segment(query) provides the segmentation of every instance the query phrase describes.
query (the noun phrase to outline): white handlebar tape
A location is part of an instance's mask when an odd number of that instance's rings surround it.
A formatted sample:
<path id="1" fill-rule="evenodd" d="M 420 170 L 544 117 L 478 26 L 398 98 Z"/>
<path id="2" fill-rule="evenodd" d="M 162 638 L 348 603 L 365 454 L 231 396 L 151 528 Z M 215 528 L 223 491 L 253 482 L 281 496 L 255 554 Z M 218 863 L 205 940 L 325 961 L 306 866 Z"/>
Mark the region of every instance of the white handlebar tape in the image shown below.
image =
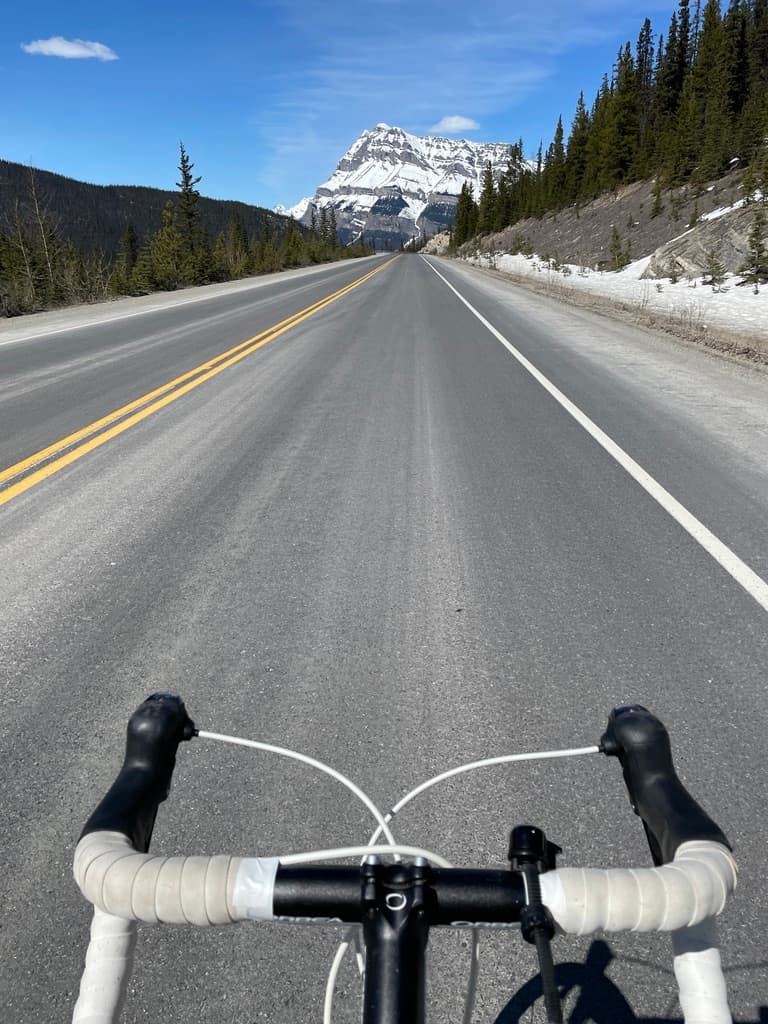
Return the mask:
<path id="1" fill-rule="evenodd" d="M 164 857 L 135 851 L 127 837 L 120 832 L 100 831 L 87 834 L 77 845 L 74 860 L 75 880 L 86 898 L 106 914 L 152 923 L 207 925 L 221 925 L 254 918 L 267 919 L 272 917 L 272 899 L 278 858 L 245 858 L 225 856 Z"/>
<path id="2" fill-rule="evenodd" d="M 154 923 L 217 925 L 250 919 L 271 919 L 275 875 L 280 861 L 276 858 L 243 858 L 226 856 L 166 857 L 136 852 L 123 833 L 102 831 L 87 834 L 77 846 L 74 861 L 74 876 L 84 896 L 107 914 Z M 713 841 L 697 841 L 681 844 L 672 863 L 657 868 L 605 870 L 562 868 L 541 875 L 542 899 L 563 931 L 586 935 L 597 930 L 671 931 L 692 926 L 721 912 L 736 884 L 737 868 L 729 849 Z"/>
<path id="3" fill-rule="evenodd" d="M 604 870 L 563 868 L 546 873 L 540 876 L 542 900 L 562 930 L 572 934 L 589 934 L 599 929 L 607 931 L 669 931 L 693 926 L 721 912 L 728 896 L 735 888 L 737 877 L 736 863 L 727 847 L 712 841 L 692 841 L 680 845 L 672 863 L 657 868 Z"/>
<path id="4" fill-rule="evenodd" d="M 673 931 L 671 935 L 674 955 L 674 971 L 678 986 L 680 1004 L 686 1024 L 732 1024 L 726 989 L 718 947 L 716 922 L 711 917 L 692 927 Z"/>
<path id="5" fill-rule="evenodd" d="M 78 999 L 73 1012 L 72 1024 L 110 1024 L 118 1018 L 124 999 L 127 982 L 130 975 L 136 938 L 136 922 L 109 915 L 95 907 L 91 928 L 90 940 L 80 986 Z"/>

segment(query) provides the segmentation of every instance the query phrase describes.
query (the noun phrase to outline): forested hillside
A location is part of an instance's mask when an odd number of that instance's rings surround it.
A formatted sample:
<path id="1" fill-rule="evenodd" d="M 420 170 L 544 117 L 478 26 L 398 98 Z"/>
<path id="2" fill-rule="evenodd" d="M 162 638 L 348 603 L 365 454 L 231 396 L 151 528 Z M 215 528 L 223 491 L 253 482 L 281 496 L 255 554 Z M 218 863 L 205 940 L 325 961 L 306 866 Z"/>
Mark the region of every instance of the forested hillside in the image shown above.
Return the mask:
<path id="1" fill-rule="evenodd" d="M 100 250 L 109 255 L 115 255 L 127 227 L 132 226 L 139 244 L 158 229 L 165 204 L 176 196 L 173 191 L 138 186 L 94 185 L 0 159 L 0 229 L 6 229 L 14 223 L 17 204 L 23 210 L 33 203 L 32 188 L 36 191 L 39 202 L 61 235 L 79 248 L 88 251 Z M 216 200 L 200 196 L 198 207 L 200 226 L 211 238 L 227 228 L 232 220 L 237 220 L 248 235 L 262 235 L 268 230 L 280 238 L 288 222 L 271 211 L 239 202 Z"/>
<path id="2" fill-rule="evenodd" d="M 0 315 L 9 316 L 60 305 L 101 300 L 112 295 L 139 294 L 231 279 L 363 254 L 366 247 L 345 248 L 338 245 L 334 219 L 325 216 L 307 228 L 265 209 L 236 202 L 210 200 L 200 195 L 197 186 L 201 180 L 182 144 L 177 193 L 141 187 L 95 186 L 0 160 Z"/>
<path id="3" fill-rule="evenodd" d="M 533 170 L 523 165 L 524 140 L 513 144 L 508 171 L 497 181 L 487 169 L 478 198 L 466 187 L 459 199 L 453 243 L 459 245 L 476 235 L 500 230 L 520 220 L 589 201 L 601 193 L 635 181 L 654 178 L 658 205 L 664 188 L 687 183 L 698 186 L 736 166 L 745 167 L 745 192 L 768 194 L 768 0 L 730 0 L 725 10 L 718 0 L 680 0 L 666 33 L 656 37 L 650 19 L 646 19 L 634 46 L 629 41 L 619 49 L 613 71 L 606 75 L 589 108 L 582 93 L 577 99 L 567 141 L 561 116 L 546 151 L 540 146 Z"/>

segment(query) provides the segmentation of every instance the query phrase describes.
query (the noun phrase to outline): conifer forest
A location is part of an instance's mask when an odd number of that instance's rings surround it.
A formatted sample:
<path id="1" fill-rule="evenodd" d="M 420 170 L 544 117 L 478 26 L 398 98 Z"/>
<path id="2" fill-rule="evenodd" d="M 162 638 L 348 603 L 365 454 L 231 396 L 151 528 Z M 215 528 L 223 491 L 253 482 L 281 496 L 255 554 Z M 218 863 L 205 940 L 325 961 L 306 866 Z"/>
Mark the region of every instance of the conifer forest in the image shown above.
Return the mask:
<path id="1" fill-rule="evenodd" d="M 0 223 L 0 315 L 7 316 L 123 295 L 135 295 L 223 281 L 367 254 L 364 240 L 352 248 L 338 245 L 334 212 L 324 210 L 307 230 L 291 220 L 260 211 L 259 228 L 248 231 L 237 216 L 232 216 L 227 227 L 212 236 L 202 224 L 198 186 L 201 179 L 182 143 L 180 150 L 178 191 L 166 203 L 157 229 L 141 238 L 132 223 L 128 223 L 114 253 L 99 247 L 78 245 L 64 236 L 47 207 L 45 192 L 31 168 L 23 192 Z"/>
<path id="2" fill-rule="evenodd" d="M 457 247 L 474 236 L 504 229 L 521 219 L 588 202 L 600 194 L 638 180 L 655 179 L 656 202 L 660 204 L 662 189 L 685 183 L 702 186 L 736 165 L 745 168 L 745 193 L 750 194 L 759 189 L 768 196 L 768 0 L 730 0 L 726 8 L 717 0 L 680 0 L 665 34 L 655 35 L 650 19 L 646 19 L 634 44 L 628 41 L 620 48 L 610 74 L 606 73 L 589 107 L 583 93 L 577 98 L 567 140 L 561 116 L 546 151 L 541 144 L 534 160 L 526 160 L 523 139 L 512 145 L 507 171 L 496 180 L 488 167 L 478 197 L 465 185 L 459 198 L 453 242 Z"/>

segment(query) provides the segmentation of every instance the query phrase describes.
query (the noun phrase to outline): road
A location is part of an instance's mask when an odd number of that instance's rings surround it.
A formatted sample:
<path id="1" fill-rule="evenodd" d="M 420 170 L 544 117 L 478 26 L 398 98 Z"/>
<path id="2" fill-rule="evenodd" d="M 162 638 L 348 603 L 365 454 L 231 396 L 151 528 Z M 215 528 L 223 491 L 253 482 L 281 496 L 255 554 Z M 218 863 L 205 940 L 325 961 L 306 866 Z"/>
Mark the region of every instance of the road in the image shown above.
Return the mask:
<path id="1" fill-rule="evenodd" d="M 449 262 L 404 254 L 283 275 L 240 286 L 0 326 L 0 469 L 16 467 L 0 481 L 2 847 L 0 851 L 0 1001 L 9 1024 L 68 1020 L 84 953 L 90 916 L 71 879 L 71 858 L 81 825 L 119 766 L 125 721 L 153 689 L 180 691 L 199 726 L 296 748 L 347 772 L 384 808 L 418 781 L 463 761 L 509 752 L 581 746 L 597 742 L 611 706 L 631 698 L 647 704 L 668 724 L 681 776 L 731 837 L 741 866 L 740 886 L 720 931 L 735 1018 L 755 1022 L 768 1003 L 766 847 L 767 619 L 758 588 L 768 577 L 768 377 L 613 320 L 564 306 Z M 395 821 L 395 834 L 464 864 L 503 864 L 511 825 L 536 822 L 564 849 L 563 864 L 648 864 L 641 827 L 628 806 L 616 762 L 595 757 L 485 770 L 438 787 Z M 274 925 L 205 931 L 143 928 L 125 1022 L 320 1021 L 325 977 L 336 946 L 327 931 Z M 154 850 L 275 854 L 365 841 L 371 823 L 339 784 L 276 758 L 197 740 L 180 753 L 173 793 L 158 817 Z M 607 972 L 639 1019 L 678 1020 L 667 939 L 616 935 Z M 476 1022 L 511 1024 L 510 993 L 535 971 L 531 951 L 513 936 L 485 936 Z M 430 1021 L 459 1021 L 468 937 L 461 932 L 430 939 Z M 739 583 L 662 503 L 669 493 L 752 575 Z M 357 1020 L 359 983 L 351 963 L 342 972 L 335 1020 Z M 560 961 L 584 961 L 590 942 L 559 937 L 554 952 Z M 635 1019 L 598 992 L 597 1024 Z M 584 428 L 585 416 L 628 457 L 620 462 Z M 644 490 L 627 470 L 637 463 L 657 488 Z M 555 388 L 576 405 L 581 423 L 556 399 Z M 519 358 L 546 377 L 547 390 Z"/>

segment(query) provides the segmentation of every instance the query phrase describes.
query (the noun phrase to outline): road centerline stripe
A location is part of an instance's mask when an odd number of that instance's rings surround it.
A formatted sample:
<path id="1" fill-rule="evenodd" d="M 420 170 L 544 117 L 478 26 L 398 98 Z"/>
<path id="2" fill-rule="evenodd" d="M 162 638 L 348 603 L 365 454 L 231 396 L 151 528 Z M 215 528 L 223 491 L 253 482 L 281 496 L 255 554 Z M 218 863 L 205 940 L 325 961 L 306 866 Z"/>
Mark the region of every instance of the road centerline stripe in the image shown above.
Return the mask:
<path id="1" fill-rule="evenodd" d="M 520 364 L 559 404 L 727 573 L 768 613 L 768 583 L 763 579 L 698 519 L 607 434 L 554 384 L 456 289 L 431 263 L 422 256 L 423 260 L 430 268 L 480 322 L 510 353 Z"/>
<path id="2" fill-rule="evenodd" d="M 238 362 L 369 280 L 392 263 L 391 259 L 336 291 L 238 344 L 82 428 L 0 472 L 0 485 L 23 475 L 22 479 L 0 490 L 0 506 L 42 481 L 96 448 L 104 444 Z M 47 462 L 33 473 L 34 467 Z"/>

